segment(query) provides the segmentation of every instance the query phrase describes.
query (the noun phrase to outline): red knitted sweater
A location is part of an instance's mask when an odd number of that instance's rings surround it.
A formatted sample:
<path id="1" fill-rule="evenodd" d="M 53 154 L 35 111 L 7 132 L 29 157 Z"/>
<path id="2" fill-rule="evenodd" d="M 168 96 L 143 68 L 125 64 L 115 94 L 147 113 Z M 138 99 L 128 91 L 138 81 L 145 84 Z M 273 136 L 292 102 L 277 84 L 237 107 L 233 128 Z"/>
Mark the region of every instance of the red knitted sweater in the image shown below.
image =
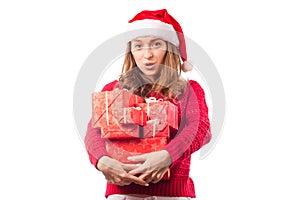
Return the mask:
<path id="1" fill-rule="evenodd" d="M 171 131 L 170 141 L 164 149 L 168 151 L 172 159 L 172 163 L 170 167 L 171 172 L 171 176 L 170 180 L 163 180 L 155 184 L 150 183 L 148 187 L 135 184 L 133 184 L 126 186 L 120 186 L 108 183 L 106 189 L 106 197 L 112 194 L 141 194 L 155 196 L 190 197 L 195 198 L 195 191 L 193 181 L 189 176 L 191 156 L 192 153 L 198 150 L 204 145 L 209 142 L 211 138 L 209 118 L 208 117 L 208 109 L 206 104 L 204 91 L 200 85 L 195 81 L 190 80 L 184 94 L 178 98 L 177 104 L 179 111 L 180 126 L 178 131 Z M 93 129 L 89 121 L 85 138 L 85 144 L 91 162 L 96 168 L 99 158 L 107 154 L 104 143 L 104 139 L 100 135 L 98 129 Z M 114 81 L 105 86 L 102 91 L 109 91 L 114 89 L 118 82 Z"/>

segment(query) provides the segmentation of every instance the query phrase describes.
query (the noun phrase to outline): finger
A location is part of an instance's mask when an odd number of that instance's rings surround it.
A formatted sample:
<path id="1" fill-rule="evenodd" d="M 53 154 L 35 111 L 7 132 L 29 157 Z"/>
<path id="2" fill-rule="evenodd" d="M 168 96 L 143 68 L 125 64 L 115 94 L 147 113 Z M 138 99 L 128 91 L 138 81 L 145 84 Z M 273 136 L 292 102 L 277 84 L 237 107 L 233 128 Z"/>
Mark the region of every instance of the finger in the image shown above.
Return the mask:
<path id="1" fill-rule="evenodd" d="M 127 171 L 127 172 L 132 170 L 135 169 L 141 165 L 142 164 L 139 163 L 135 164 L 122 164 L 122 168 L 126 171 Z"/>
<path id="2" fill-rule="evenodd" d="M 150 185 L 142 179 L 141 179 L 138 177 L 128 174 L 124 177 L 127 181 L 135 182 L 134 183 L 145 186 L 146 186 Z"/>
<path id="3" fill-rule="evenodd" d="M 157 171 L 159 172 L 155 174 L 155 178 L 154 176 L 151 182 L 154 183 L 155 183 L 159 182 L 168 171 L 168 168 L 164 168 L 166 169 L 163 169 L 159 171 Z"/>
<path id="4" fill-rule="evenodd" d="M 121 183 L 122 181 L 122 179 L 118 177 L 114 177 L 113 182 L 117 184 Z"/>
<path id="5" fill-rule="evenodd" d="M 123 184 L 125 185 L 129 185 L 133 182 L 128 181 L 124 181 Z"/>
<path id="6" fill-rule="evenodd" d="M 150 168 L 149 164 L 145 163 L 136 168 L 128 172 L 128 173 L 132 175 L 148 173 L 148 174 L 152 172 L 151 167 Z"/>
<path id="7" fill-rule="evenodd" d="M 145 180 L 150 176 L 149 175 L 151 174 L 147 173 L 144 173 L 140 175 L 139 178 L 144 180 L 147 182 L 149 182 Z"/>
<path id="8" fill-rule="evenodd" d="M 162 179 L 163 175 L 164 174 L 158 174 L 150 181 L 153 183 L 157 183 Z"/>
<path id="9" fill-rule="evenodd" d="M 154 177 L 151 175 L 150 175 L 145 178 L 147 179 L 143 179 L 147 182 L 148 182 L 148 183 L 156 180 L 156 177 Z"/>
<path id="10" fill-rule="evenodd" d="M 130 156 L 127 158 L 129 161 L 136 162 L 143 162 L 147 159 L 145 155 L 138 155 L 134 156 Z"/>
<path id="11" fill-rule="evenodd" d="M 155 184 L 157 183 L 162 179 L 155 179 L 157 180 L 153 180 L 150 182 Z"/>

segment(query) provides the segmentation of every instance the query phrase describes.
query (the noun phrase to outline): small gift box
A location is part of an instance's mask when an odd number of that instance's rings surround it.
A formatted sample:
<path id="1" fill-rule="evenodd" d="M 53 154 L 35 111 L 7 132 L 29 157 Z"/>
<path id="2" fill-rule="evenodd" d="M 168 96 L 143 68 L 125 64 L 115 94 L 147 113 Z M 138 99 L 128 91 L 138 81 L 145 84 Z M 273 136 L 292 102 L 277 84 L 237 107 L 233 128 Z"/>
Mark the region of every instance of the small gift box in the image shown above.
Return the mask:
<path id="1" fill-rule="evenodd" d="M 127 108 L 119 109 L 119 113 L 116 109 L 113 114 L 117 118 L 118 118 L 119 123 L 124 124 L 135 124 L 141 126 L 143 126 L 147 124 L 147 114 L 139 107 L 131 107 Z"/>
<path id="2" fill-rule="evenodd" d="M 155 120 L 159 122 L 156 125 L 156 127 L 163 126 L 166 124 L 171 127 L 177 130 L 178 128 L 178 107 L 169 101 L 164 101 L 161 99 L 156 100 L 153 96 L 148 99 L 146 99 L 146 103 L 139 103 L 138 106 L 142 108 L 142 109 L 147 115 L 148 116 L 148 120 Z"/>

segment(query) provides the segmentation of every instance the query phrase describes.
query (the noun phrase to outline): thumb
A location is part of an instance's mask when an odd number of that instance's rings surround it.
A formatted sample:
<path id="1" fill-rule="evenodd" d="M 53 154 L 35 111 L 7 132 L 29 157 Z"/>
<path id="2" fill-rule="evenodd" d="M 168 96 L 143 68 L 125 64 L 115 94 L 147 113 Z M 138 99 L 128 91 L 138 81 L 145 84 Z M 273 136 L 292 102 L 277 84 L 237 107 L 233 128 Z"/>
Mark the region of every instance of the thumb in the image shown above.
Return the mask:
<path id="1" fill-rule="evenodd" d="M 136 162 L 143 162 L 147 159 L 145 155 L 138 155 L 134 156 L 130 156 L 127 158 L 129 161 Z"/>

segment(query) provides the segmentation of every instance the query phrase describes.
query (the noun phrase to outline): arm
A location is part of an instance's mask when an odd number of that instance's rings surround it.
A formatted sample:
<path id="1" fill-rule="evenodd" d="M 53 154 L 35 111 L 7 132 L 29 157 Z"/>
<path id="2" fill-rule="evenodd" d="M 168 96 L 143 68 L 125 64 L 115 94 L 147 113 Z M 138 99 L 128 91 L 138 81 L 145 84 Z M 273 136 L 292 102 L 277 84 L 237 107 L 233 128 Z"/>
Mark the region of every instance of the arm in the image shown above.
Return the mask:
<path id="1" fill-rule="evenodd" d="M 84 140 L 86 149 L 88 153 L 91 163 L 97 168 L 97 164 L 99 159 L 104 156 L 107 156 L 108 154 L 105 147 L 105 141 L 102 137 L 101 139 L 100 129 L 98 129 L 94 128 L 93 129 L 91 119 L 88 124 L 86 135 Z"/>
<path id="2" fill-rule="evenodd" d="M 91 163 L 98 169 L 97 166 L 98 161 L 101 157 L 105 156 L 109 155 L 108 154 L 105 147 L 105 141 L 102 137 L 101 139 L 100 129 L 94 128 L 93 129 L 92 124 L 91 120 L 90 120 L 87 127 L 87 130 L 84 142 L 85 142 L 86 149 L 88 153 Z M 108 84 L 103 87 L 102 91 L 109 91 L 113 90 L 118 82 L 116 81 L 114 81 Z"/>
<path id="3" fill-rule="evenodd" d="M 173 162 L 185 153 L 191 154 L 200 149 L 204 145 L 210 141 L 211 137 L 210 128 L 210 124 L 208 116 L 208 109 L 206 103 L 204 90 L 202 88 L 196 81 L 190 81 L 185 96 L 182 100 L 182 108 L 183 108 L 182 113 L 181 126 L 185 126 L 177 134 L 168 144 L 165 148 L 169 153 Z"/>

